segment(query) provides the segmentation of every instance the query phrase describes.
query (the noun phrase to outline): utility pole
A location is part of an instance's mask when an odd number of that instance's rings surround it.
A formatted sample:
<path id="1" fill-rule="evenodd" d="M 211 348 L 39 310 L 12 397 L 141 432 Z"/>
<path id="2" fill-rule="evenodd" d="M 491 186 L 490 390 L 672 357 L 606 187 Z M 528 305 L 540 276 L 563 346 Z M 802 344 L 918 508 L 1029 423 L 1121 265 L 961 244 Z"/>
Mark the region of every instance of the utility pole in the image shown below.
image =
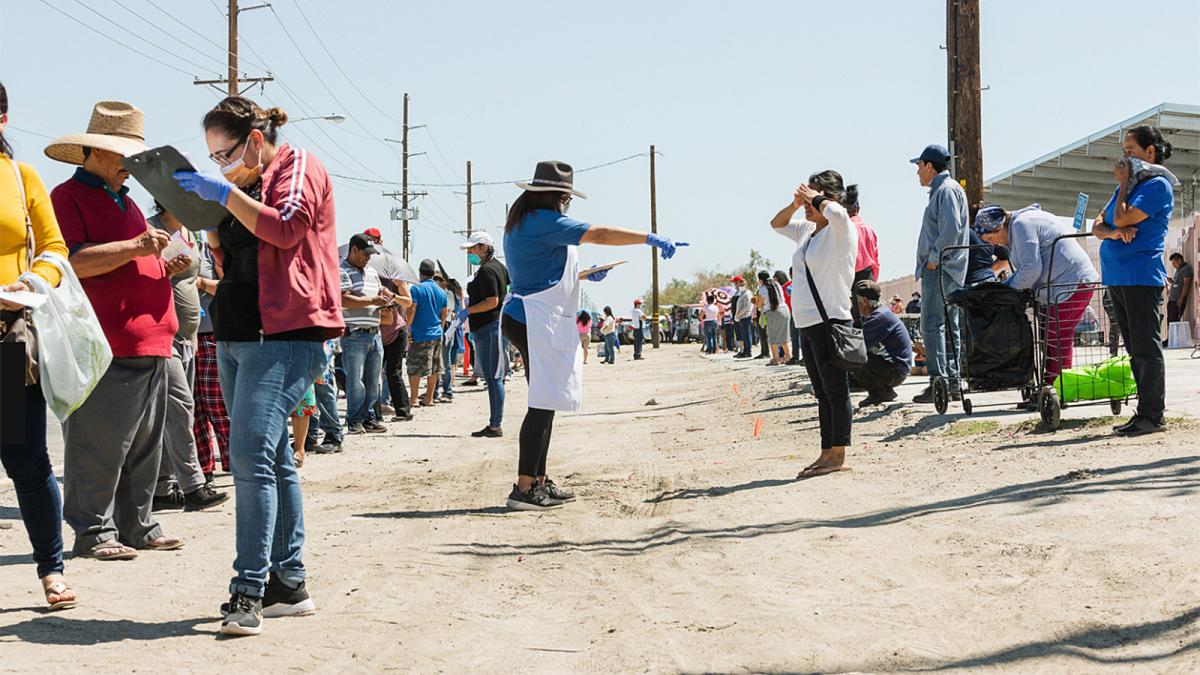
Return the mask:
<path id="1" fill-rule="evenodd" d="M 466 163 L 466 235 L 468 239 L 471 237 L 472 231 L 472 164 L 469 159 Z M 472 266 L 468 259 L 467 268 L 467 276 L 469 277 L 472 272 Z"/>
<path id="2" fill-rule="evenodd" d="M 656 349 L 660 347 L 659 294 L 658 251 L 655 247 L 650 247 L 652 262 L 652 323 L 651 328 L 652 348 Z M 652 143 L 650 147 L 650 214 L 651 232 L 657 235 L 656 200 L 656 178 L 655 147 Z"/>
<path id="3" fill-rule="evenodd" d="M 409 215 L 408 174 L 408 162 L 409 158 L 408 149 L 409 119 L 409 96 L 407 92 L 403 96 L 402 160 L 402 194 L 401 198 L 402 216 L 402 242 L 403 258 L 408 261 L 410 253 L 409 249 L 410 245 Z"/>
<path id="4" fill-rule="evenodd" d="M 226 79 L 210 80 L 194 80 L 195 85 L 226 85 L 228 96 L 240 96 L 238 65 L 238 16 L 240 12 L 269 7 L 267 3 L 242 8 L 238 8 L 238 0 L 229 0 L 228 7 L 228 70 Z M 240 81 L 251 85 L 273 81 L 273 77 L 269 75 L 261 78 L 245 78 Z"/>
<path id="5" fill-rule="evenodd" d="M 983 199 L 983 178 L 981 124 L 980 23 L 980 0 L 946 0 L 946 39 L 948 78 L 948 136 L 954 179 L 964 183 L 968 204 L 972 214 L 981 206 Z"/>

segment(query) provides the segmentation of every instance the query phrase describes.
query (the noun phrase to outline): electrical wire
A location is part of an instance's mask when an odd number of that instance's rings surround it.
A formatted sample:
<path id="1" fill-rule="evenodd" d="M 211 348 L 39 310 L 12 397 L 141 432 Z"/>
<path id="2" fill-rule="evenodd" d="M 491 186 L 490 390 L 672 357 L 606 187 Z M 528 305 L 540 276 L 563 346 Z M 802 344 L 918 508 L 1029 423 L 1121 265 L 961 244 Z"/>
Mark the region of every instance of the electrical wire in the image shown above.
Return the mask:
<path id="1" fill-rule="evenodd" d="M 592 166 L 574 170 L 575 174 L 587 172 L 629 161 L 635 159 L 649 156 L 648 152 L 631 155 Z M 441 188 L 465 187 L 466 183 L 420 183 L 410 182 L 408 187 Z M 487 181 L 473 181 L 472 186 L 507 185 L 527 179 L 523 177 L 518 179 Z M 375 180 L 358 178 L 342 175 L 340 178 L 390 186 L 401 185 L 399 181 L 389 180 Z"/>
<path id="2" fill-rule="evenodd" d="M 245 58 L 240 55 L 236 55 L 228 49 L 228 45 L 221 45 L 196 29 L 179 19 L 156 3 L 155 0 L 145 0 L 152 6 L 160 12 L 189 31 L 196 35 L 223 52 L 227 55 L 233 55 L 238 56 L 239 64 L 244 61 L 251 65 L 266 71 L 270 71 L 267 67 L 260 63 L 256 63 Z M 227 16 L 219 8 L 214 5 L 222 16 Z"/>
<path id="3" fill-rule="evenodd" d="M 154 23 L 129 7 L 120 0 L 111 0 L 118 6 L 147 24 L 162 34 L 208 59 L 215 62 L 220 66 L 226 65 L 219 59 L 218 59 L 207 52 L 192 45 Z"/>
<path id="4" fill-rule="evenodd" d="M 205 72 L 219 76 L 218 72 L 211 69 L 211 67 L 196 63 L 166 48 L 161 46 L 118 23 L 99 11 L 91 7 L 80 0 L 74 0 L 75 3 L 109 23 L 132 36 L 162 51 L 172 55 L 178 59 Z"/>
<path id="5" fill-rule="evenodd" d="M 163 66 L 180 73 L 186 76 L 197 77 L 196 73 L 191 73 L 136 48 L 99 30 L 59 8 L 51 4 L 46 0 L 39 0 L 43 4 L 82 26 L 122 47 L 134 52 Z"/>
<path id="6" fill-rule="evenodd" d="M 27 134 L 53 140 L 55 137 L 13 125 L 9 124 L 5 129 L 13 130 Z"/>

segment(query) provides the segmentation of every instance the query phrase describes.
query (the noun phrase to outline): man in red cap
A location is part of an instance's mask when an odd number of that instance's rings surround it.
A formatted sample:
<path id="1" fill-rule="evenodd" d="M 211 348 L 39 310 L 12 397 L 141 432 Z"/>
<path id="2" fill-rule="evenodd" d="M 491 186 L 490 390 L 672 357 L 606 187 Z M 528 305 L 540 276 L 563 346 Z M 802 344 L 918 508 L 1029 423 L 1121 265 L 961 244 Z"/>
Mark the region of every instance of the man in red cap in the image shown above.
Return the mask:
<path id="1" fill-rule="evenodd" d="M 631 313 L 633 330 L 634 348 L 633 360 L 643 360 L 642 351 L 644 341 L 644 327 L 645 316 L 642 310 L 642 300 L 638 298 L 633 301 L 633 308 Z"/>
<path id="2" fill-rule="evenodd" d="M 382 244 L 382 238 L 381 231 L 377 228 L 372 227 L 364 230 L 362 234 L 372 238 L 376 244 Z"/>

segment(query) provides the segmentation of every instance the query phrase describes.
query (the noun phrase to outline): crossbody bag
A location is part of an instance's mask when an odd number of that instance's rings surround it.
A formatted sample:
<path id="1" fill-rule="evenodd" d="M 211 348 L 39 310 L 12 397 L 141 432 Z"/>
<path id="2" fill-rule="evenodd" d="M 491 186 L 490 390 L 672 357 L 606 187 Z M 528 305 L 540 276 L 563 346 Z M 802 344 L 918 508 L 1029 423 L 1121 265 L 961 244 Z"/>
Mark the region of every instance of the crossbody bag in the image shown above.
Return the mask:
<path id="1" fill-rule="evenodd" d="M 36 384 L 38 372 L 36 339 L 29 308 L 14 311 L 0 310 L 0 343 L 23 343 L 25 352 L 25 386 Z M 21 197 L 21 202 L 25 220 L 25 231 L 26 273 L 32 269 L 35 245 L 25 188 L 18 164 L 14 159 L 9 161 L 14 172 Z"/>
<path id="2" fill-rule="evenodd" d="M 851 323 L 834 322 L 829 319 L 819 292 L 809 269 L 806 244 L 805 249 L 805 270 L 808 284 L 820 315 L 829 332 L 829 343 L 828 348 L 832 365 L 843 370 L 857 370 L 867 363 L 867 353 L 863 331 Z"/>

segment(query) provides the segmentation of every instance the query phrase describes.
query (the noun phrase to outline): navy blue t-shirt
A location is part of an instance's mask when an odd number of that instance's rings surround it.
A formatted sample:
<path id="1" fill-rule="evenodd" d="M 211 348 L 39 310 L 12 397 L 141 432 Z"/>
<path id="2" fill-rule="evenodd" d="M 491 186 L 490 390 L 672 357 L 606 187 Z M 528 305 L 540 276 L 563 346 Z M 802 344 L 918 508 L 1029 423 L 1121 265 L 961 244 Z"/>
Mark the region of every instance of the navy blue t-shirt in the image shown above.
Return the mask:
<path id="1" fill-rule="evenodd" d="M 558 284 L 562 280 L 569 246 L 578 244 L 591 225 L 550 210 L 539 209 L 527 214 L 510 232 L 506 232 L 502 241 L 509 273 L 511 294 L 524 296 L 546 290 Z M 522 323 L 526 322 L 524 307 L 520 298 L 513 297 L 505 304 L 504 313 Z"/>
<path id="2" fill-rule="evenodd" d="M 965 286 L 973 286 L 978 284 L 996 280 L 992 266 L 995 259 L 994 248 L 986 244 L 975 231 L 971 229 L 969 243 L 973 247 L 968 250 L 968 262 Z"/>
<path id="3" fill-rule="evenodd" d="M 913 357 L 911 337 L 898 316 L 885 307 L 881 306 L 875 309 L 872 313 L 861 320 L 861 326 L 867 348 L 871 349 L 881 345 L 886 351 L 886 359 L 901 372 L 906 374 L 910 371 Z"/>

